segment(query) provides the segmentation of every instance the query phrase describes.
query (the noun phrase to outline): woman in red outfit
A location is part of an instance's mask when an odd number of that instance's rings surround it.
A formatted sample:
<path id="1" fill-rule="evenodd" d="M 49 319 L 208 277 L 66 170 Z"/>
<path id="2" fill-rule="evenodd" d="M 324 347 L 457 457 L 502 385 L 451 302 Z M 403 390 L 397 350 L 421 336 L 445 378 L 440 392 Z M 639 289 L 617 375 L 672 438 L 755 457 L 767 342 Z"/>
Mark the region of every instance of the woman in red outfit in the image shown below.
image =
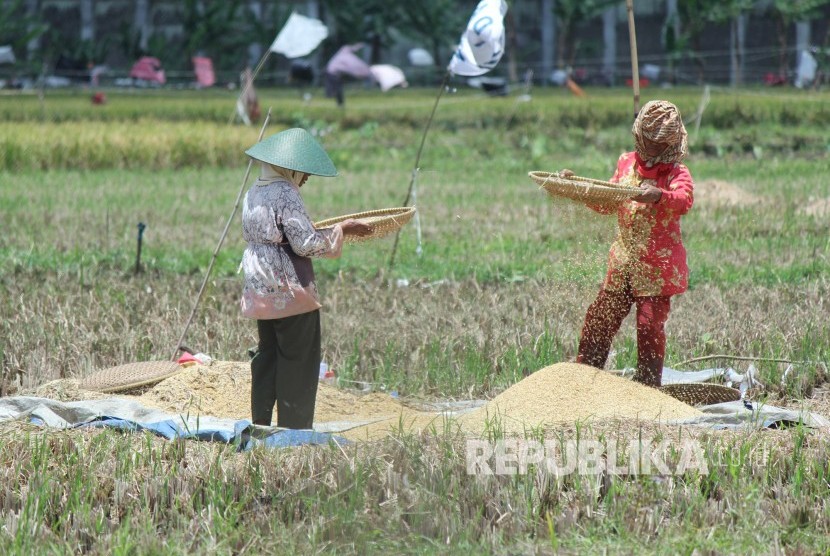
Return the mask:
<path id="1" fill-rule="evenodd" d="M 634 304 L 637 309 L 637 335 L 638 361 L 634 380 L 653 387 L 660 387 L 665 349 L 665 335 L 664 326 L 669 314 L 671 296 L 685 292 L 688 281 L 688 271 L 679 220 L 693 205 L 693 181 L 688 169 L 681 163 L 687 152 L 687 134 L 677 107 L 668 101 L 647 102 L 638 115 L 632 129 L 636 151 L 623 154 L 618 161 L 616 171 L 611 181 L 639 186 L 643 190 L 641 194 L 616 208 L 590 207 L 603 214 L 617 214 L 619 233 L 610 250 L 607 275 L 598 296 L 588 309 L 579 344 L 577 362 L 601 368 L 605 365 L 613 339 Z"/>

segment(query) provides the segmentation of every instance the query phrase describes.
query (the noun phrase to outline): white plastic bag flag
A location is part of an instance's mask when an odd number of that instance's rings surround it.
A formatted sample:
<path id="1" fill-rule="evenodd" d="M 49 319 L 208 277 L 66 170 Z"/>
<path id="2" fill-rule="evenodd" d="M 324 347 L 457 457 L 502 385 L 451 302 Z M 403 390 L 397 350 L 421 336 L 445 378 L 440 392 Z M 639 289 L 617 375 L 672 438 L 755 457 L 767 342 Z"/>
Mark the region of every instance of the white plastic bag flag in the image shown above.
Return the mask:
<path id="1" fill-rule="evenodd" d="M 464 76 L 477 76 L 485 74 L 496 66 L 504 53 L 505 41 L 505 29 L 503 19 L 507 12 L 507 3 L 503 0 L 482 0 L 475 9 L 461 38 L 459 45 L 451 59 L 448 69 L 453 74 Z"/>
<path id="2" fill-rule="evenodd" d="M 328 35 L 328 30 L 325 24 L 320 20 L 292 13 L 269 49 L 273 52 L 281 54 L 290 59 L 306 56 L 314 50 Z"/>
<path id="3" fill-rule="evenodd" d="M 406 87 L 407 83 L 405 75 L 401 69 L 392 65 L 381 64 L 370 66 L 370 71 L 372 76 L 379 85 L 382 91 L 385 92 L 397 86 Z"/>
<path id="4" fill-rule="evenodd" d="M 810 52 L 803 50 L 800 53 L 799 63 L 797 70 L 797 74 L 794 85 L 798 88 L 802 88 L 810 85 L 815 79 L 818 66 L 817 62 Z"/>

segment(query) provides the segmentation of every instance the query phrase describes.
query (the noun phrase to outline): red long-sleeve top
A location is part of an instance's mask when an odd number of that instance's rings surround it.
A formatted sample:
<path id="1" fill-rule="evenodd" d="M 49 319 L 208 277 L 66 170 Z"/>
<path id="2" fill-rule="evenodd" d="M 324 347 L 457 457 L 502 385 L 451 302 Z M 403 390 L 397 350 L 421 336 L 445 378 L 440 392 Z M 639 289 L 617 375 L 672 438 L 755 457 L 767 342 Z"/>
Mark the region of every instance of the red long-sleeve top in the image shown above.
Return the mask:
<path id="1" fill-rule="evenodd" d="M 616 207 L 590 206 L 594 210 L 603 214 L 613 214 L 616 210 L 619 233 L 610 250 L 607 273 L 603 288 L 609 291 L 622 290 L 628 281 L 634 296 L 670 296 L 682 293 L 687 289 L 689 272 L 686 259 L 686 251 L 682 241 L 680 218 L 689 211 L 693 204 L 693 180 L 686 166 L 678 163 L 656 165 L 650 168 L 646 166 L 635 152 L 628 152 L 619 157 L 616 171 L 610 181 L 635 185 L 653 185 L 663 191 L 660 200 L 654 204 L 627 201 Z"/>

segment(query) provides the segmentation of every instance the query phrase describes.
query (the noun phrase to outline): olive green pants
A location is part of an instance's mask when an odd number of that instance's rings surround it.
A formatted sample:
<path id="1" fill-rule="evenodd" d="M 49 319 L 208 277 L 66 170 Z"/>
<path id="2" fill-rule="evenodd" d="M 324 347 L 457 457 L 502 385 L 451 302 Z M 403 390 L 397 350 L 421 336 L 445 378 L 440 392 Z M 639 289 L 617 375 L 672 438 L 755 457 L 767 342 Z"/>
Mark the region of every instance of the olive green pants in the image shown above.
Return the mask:
<path id="1" fill-rule="evenodd" d="M 258 349 L 251 362 L 252 378 L 251 404 L 253 423 L 271 425 L 274 404 L 277 404 L 277 426 L 292 429 L 312 429 L 321 358 L 321 337 L 320 314 L 318 310 L 312 312 L 274 320 L 257 320 L 259 340 Z"/>

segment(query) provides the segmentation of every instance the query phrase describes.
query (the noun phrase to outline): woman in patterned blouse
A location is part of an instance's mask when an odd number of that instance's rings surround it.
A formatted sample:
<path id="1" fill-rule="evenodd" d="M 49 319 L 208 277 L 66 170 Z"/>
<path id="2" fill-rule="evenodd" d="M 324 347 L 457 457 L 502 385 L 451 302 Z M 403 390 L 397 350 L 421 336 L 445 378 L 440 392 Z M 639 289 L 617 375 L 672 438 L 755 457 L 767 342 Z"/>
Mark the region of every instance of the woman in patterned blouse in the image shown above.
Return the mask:
<path id="1" fill-rule="evenodd" d="M 251 147 L 246 153 L 262 163 L 260 176 L 245 196 L 242 217 L 243 236 L 247 243 L 241 265 L 245 275 L 241 305 L 243 316 L 257 320 L 259 340 L 258 349 L 252 360 L 252 419 L 255 424 L 271 426 L 273 407 L 277 404 L 277 426 L 294 429 L 312 428 L 321 357 L 320 304 L 310 257 L 340 257 L 344 235 L 352 234 L 361 236 L 371 233 L 371 227 L 353 220 L 348 220 L 331 228 L 316 230 L 308 215 L 299 191 L 310 175 L 335 176 L 336 170 L 328 155 L 310 134 L 302 129 L 290 129 L 274 135 Z"/>
<path id="2" fill-rule="evenodd" d="M 633 305 L 637 308 L 637 337 L 638 359 L 634 380 L 653 387 L 660 387 L 665 351 L 665 335 L 664 326 L 669 314 L 671 296 L 683 293 L 687 288 L 688 270 L 679 219 L 690 210 L 693 204 L 693 181 L 688 169 L 681 162 L 687 154 L 687 134 L 678 109 L 670 102 L 657 100 L 647 103 L 638 114 L 632 129 L 636 151 L 623 154 L 618 161 L 616 171 L 611 181 L 628 183 L 643 188 L 641 194 L 615 208 L 592 206 L 599 213 L 617 215 L 619 234 L 610 251 L 607 274 L 601 290 L 587 312 L 579 344 L 577 361 L 600 368 L 605 366 L 612 340 Z"/>

